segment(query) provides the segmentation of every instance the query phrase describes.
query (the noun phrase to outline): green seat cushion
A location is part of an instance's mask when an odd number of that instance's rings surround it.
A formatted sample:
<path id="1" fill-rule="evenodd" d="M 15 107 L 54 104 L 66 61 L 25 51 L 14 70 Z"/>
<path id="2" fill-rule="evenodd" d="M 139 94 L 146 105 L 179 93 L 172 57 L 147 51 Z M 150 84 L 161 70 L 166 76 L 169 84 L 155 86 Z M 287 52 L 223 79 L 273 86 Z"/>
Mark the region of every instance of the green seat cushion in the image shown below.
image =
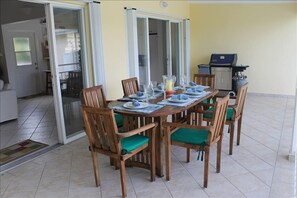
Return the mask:
<path id="1" fill-rule="evenodd" d="M 117 126 L 119 127 L 123 126 L 123 116 L 119 114 L 115 113 L 114 114 Z"/>
<path id="2" fill-rule="evenodd" d="M 201 102 L 204 104 L 213 104 L 214 102 L 214 100 L 212 99 L 206 99 Z"/>
<path id="3" fill-rule="evenodd" d="M 232 120 L 233 115 L 234 111 L 233 108 L 228 108 L 227 111 L 226 120 Z M 204 119 L 205 118 L 211 119 L 212 118 L 212 114 L 209 114 L 205 113 L 204 115 Z M 213 112 L 213 110 L 214 110 L 212 107 L 207 110 Z"/>
<path id="4" fill-rule="evenodd" d="M 173 141 L 185 143 L 192 144 L 203 145 L 207 142 L 208 136 L 208 130 L 201 130 L 193 129 L 181 128 L 177 130 L 172 134 L 171 135 L 171 140 Z"/>
<path id="5" fill-rule="evenodd" d="M 122 150 L 124 150 L 128 153 L 140 147 L 149 142 L 149 137 L 144 136 L 140 135 L 133 135 L 133 136 L 121 139 Z"/>

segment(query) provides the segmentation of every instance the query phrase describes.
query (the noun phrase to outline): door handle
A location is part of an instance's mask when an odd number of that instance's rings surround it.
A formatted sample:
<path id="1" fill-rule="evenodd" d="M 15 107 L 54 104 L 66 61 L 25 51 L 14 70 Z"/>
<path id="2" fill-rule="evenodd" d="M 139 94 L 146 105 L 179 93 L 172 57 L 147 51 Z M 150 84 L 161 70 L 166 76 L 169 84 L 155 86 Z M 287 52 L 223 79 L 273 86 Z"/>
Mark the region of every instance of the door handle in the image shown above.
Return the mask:
<path id="1" fill-rule="evenodd" d="M 35 65 L 35 69 L 38 70 L 38 65 L 36 61 L 34 64 Z"/>

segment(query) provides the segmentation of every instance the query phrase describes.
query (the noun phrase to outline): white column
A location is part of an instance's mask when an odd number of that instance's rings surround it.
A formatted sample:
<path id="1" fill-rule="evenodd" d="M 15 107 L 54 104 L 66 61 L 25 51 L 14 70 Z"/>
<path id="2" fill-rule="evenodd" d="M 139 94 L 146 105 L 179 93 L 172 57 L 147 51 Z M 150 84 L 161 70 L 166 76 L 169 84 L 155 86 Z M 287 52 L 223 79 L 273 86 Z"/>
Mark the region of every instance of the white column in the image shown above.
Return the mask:
<path id="1" fill-rule="evenodd" d="M 297 141 L 297 76 L 296 78 L 296 82 L 295 99 L 295 106 L 294 121 L 294 125 L 292 133 L 292 137 L 291 146 L 290 152 L 288 158 L 290 160 L 294 160 L 295 158 L 297 146 L 296 147 Z"/>
<path id="2" fill-rule="evenodd" d="M 88 4 L 89 8 L 90 28 L 90 32 L 92 55 L 93 75 L 94 79 L 94 85 L 103 85 L 105 92 L 105 82 L 105 77 L 103 49 L 102 38 L 102 34 L 100 8 L 100 3 L 95 1 L 93 2 L 89 2 Z"/>

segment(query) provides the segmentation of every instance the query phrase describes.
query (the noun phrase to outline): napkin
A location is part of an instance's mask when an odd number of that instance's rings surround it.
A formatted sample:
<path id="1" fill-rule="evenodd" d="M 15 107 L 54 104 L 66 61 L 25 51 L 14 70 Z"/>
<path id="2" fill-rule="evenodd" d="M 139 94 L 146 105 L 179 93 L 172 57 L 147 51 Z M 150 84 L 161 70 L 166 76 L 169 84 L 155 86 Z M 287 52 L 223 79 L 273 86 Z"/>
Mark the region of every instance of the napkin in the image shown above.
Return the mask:
<path id="1" fill-rule="evenodd" d="M 195 91 L 196 90 L 192 88 L 188 88 L 186 91 L 190 93 Z"/>
<path id="2" fill-rule="evenodd" d="M 189 96 L 184 94 L 179 94 L 177 95 L 172 95 L 171 99 L 172 98 L 174 100 L 185 100 L 189 99 Z"/>
<path id="3" fill-rule="evenodd" d="M 197 92 L 201 92 L 204 91 L 204 87 L 200 86 L 201 87 L 195 87 L 195 91 Z"/>
<path id="4" fill-rule="evenodd" d="M 133 99 L 132 101 L 132 105 L 136 107 L 140 106 L 140 104 L 137 100 Z"/>
<path id="5" fill-rule="evenodd" d="M 204 91 L 204 87 L 196 87 L 192 88 L 188 88 L 186 91 L 190 93 L 195 92 L 200 92 Z"/>
<path id="6" fill-rule="evenodd" d="M 189 81 L 189 85 L 192 86 L 197 86 L 197 84 L 191 81 L 190 83 Z"/>
<path id="7" fill-rule="evenodd" d="M 144 95 L 144 93 L 140 91 L 139 91 L 135 94 L 139 97 L 140 97 Z"/>

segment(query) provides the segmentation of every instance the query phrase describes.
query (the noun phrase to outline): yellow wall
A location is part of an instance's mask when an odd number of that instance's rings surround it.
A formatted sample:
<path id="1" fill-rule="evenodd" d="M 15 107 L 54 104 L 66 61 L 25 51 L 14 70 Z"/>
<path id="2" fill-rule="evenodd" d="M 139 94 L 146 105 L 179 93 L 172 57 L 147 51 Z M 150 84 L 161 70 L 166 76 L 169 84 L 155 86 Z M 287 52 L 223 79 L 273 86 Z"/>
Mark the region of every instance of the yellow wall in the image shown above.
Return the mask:
<path id="1" fill-rule="evenodd" d="M 129 77 L 128 74 L 128 53 L 127 30 L 126 12 L 124 7 L 133 7 L 147 11 L 151 11 L 156 13 L 160 13 L 165 15 L 169 15 L 174 17 L 187 18 L 189 17 L 189 4 L 184 1 L 167 1 L 169 5 L 167 8 L 160 8 L 160 1 L 101 1 L 102 34 L 105 71 L 107 96 L 108 99 L 115 99 L 123 96 L 123 93 L 121 84 L 121 80 Z"/>
<path id="2" fill-rule="evenodd" d="M 249 86 L 249 92 L 273 94 L 295 95 L 296 77 L 296 38 L 297 34 L 296 27 L 296 4 L 290 3 L 285 4 L 190 4 L 191 64 L 191 68 L 192 74 L 197 72 L 197 65 L 203 63 L 209 63 L 210 53 L 238 53 L 238 64 L 251 65 L 244 73 L 248 76 Z"/>

